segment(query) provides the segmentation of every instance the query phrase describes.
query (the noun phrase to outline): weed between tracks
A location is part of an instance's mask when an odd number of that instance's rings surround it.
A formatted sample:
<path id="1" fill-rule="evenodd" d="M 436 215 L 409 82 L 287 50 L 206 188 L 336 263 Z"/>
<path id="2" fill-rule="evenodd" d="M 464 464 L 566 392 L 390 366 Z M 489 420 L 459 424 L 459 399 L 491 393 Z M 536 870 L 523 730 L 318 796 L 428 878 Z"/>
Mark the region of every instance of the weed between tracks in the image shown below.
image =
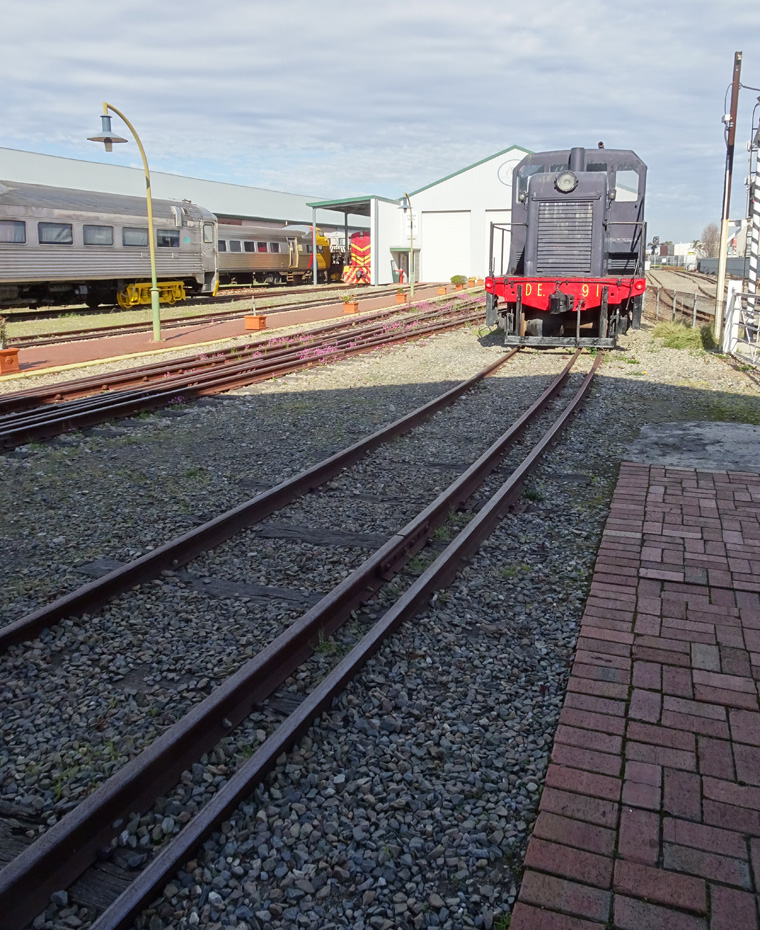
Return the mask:
<path id="1" fill-rule="evenodd" d="M 662 345 L 667 348 L 714 351 L 718 348 L 713 337 L 710 325 L 704 325 L 699 328 L 692 328 L 680 323 L 662 322 L 656 324 L 652 332 L 654 337 L 662 340 Z"/>

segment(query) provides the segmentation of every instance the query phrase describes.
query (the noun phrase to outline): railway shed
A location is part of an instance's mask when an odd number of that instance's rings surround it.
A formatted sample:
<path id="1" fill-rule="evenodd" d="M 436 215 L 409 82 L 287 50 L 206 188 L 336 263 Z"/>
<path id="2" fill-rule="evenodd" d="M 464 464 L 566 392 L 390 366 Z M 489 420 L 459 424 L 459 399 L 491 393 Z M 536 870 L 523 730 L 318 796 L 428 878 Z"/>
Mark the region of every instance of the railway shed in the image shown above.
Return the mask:
<path id="1" fill-rule="evenodd" d="M 425 282 L 445 281 L 455 274 L 482 277 L 487 273 L 491 224 L 509 225 L 511 212 L 512 171 L 530 150 L 514 145 L 409 193 L 412 217 L 400 203 L 374 194 L 365 197 L 313 202 L 308 205 L 316 211 L 328 210 L 343 213 L 347 221 L 349 213 L 367 217 L 373 243 L 371 284 L 391 284 L 401 270 L 404 280 L 410 280 L 410 252 L 413 247 L 415 280 Z M 505 249 L 509 245 L 508 234 L 504 236 Z"/>
<path id="2" fill-rule="evenodd" d="M 310 196 L 217 181 L 192 178 L 151 169 L 151 187 L 154 198 L 177 201 L 189 200 L 215 213 L 221 223 L 230 222 L 238 224 L 245 220 L 281 225 L 309 223 L 313 221 L 313 211 L 307 206 Z M 144 169 L 115 164 L 105 164 L 4 148 L 0 148 L 0 177 L 27 183 L 145 197 Z M 333 215 L 321 210 L 316 213 L 316 222 L 329 230 Z M 364 217 L 352 215 L 349 219 L 351 229 L 367 227 Z"/>

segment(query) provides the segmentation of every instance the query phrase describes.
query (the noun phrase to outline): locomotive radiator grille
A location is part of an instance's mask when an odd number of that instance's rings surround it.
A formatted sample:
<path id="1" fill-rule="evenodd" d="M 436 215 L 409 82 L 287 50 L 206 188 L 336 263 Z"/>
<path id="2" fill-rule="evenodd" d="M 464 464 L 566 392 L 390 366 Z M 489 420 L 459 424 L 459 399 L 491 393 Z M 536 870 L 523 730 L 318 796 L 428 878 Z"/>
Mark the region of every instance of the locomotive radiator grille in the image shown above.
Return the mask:
<path id="1" fill-rule="evenodd" d="M 592 255 L 592 203 L 588 201 L 555 201 L 538 203 L 538 227 L 536 261 L 536 273 L 540 275 L 551 275 L 555 274 L 572 275 L 590 274 Z"/>

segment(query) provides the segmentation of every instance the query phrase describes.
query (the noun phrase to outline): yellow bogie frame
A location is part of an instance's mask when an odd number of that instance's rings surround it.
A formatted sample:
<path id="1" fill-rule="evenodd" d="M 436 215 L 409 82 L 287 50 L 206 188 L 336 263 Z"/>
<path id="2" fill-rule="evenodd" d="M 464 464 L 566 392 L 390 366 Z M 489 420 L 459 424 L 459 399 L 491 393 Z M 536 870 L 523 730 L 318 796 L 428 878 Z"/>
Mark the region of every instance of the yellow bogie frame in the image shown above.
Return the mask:
<path id="1" fill-rule="evenodd" d="M 130 284 L 117 292 L 117 303 L 125 310 L 142 304 L 151 305 L 151 282 L 140 282 Z M 187 299 L 183 281 L 163 281 L 158 283 L 159 299 L 162 304 L 170 305 Z"/>

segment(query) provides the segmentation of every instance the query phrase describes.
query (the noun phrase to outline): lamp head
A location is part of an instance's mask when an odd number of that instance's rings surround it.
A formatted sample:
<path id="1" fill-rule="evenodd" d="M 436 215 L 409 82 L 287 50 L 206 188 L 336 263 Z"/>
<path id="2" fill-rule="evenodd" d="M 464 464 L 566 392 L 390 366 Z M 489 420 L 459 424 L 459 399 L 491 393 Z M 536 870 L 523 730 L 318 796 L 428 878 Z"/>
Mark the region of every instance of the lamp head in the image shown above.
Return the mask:
<path id="1" fill-rule="evenodd" d="M 409 195 L 405 193 L 401 199 L 401 205 L 404 212 L 410 208 L 410 202 Z"/>
<path id="2" fill-rule="evenodd" d="M 126 143 L 128 140 L 114 134 L 111 128 L 111 116 L 104 113 L 101 117 L 101 134 L 92 137 L 88 137 L 88 141 L 99 142 L 103 142 L 105 147 L 105 152 L 111 152 L 113 148 L 113 143 Z"/>

